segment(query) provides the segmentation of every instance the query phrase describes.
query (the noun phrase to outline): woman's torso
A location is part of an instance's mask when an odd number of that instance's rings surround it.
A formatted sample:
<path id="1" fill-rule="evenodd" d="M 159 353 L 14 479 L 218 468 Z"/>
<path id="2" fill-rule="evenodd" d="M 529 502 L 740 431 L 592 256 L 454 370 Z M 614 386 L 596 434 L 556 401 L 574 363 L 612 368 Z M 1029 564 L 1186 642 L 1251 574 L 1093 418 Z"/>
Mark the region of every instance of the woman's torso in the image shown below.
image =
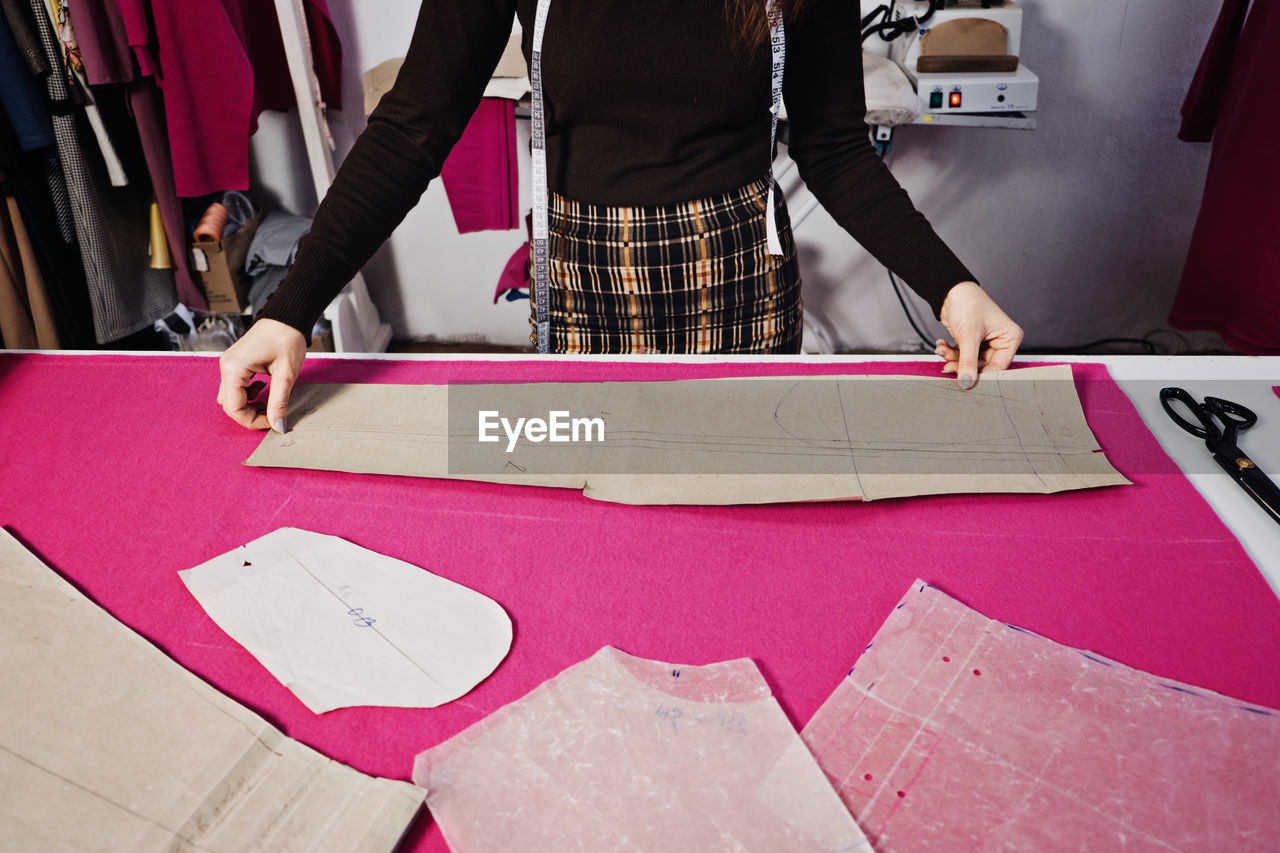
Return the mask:
<path id="1" fill-rule="evenodd" d="M 722 0 L 631 0 L 603 3 L 594 0 L 551 0 L 542 48 L 543 85 L 548 119 L 547 152 L 550 189 L 568 198 L 588 203 L 622 205 L 670 204 L 732 191 L 764 175 L 769 167 L 771 84 L 769 51 L 764 47 L 751 54 L 733 45 Z M 519 0 L 518 17 L 525 32 L 524 51 L 529 58 L 537 0 Z"/>

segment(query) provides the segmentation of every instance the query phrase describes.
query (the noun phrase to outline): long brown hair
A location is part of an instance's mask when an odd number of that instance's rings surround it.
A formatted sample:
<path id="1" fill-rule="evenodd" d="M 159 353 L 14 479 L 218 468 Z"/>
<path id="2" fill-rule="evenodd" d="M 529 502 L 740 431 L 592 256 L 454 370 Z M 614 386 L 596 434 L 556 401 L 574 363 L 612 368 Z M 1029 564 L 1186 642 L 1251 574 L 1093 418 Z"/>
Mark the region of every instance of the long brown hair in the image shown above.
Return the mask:
<path id="1" fill-rule="evenodd" d="M 732 34 L 735 46 L 749 53 L 754 53 L 768 42 L 770 31 L 768 19 L 768 0 L 725 0 L 725 11 L 730 33 Z M 789 23 L 799 19 L 807 0 L 776 0 L 782 12 L 784 21 Z"/>

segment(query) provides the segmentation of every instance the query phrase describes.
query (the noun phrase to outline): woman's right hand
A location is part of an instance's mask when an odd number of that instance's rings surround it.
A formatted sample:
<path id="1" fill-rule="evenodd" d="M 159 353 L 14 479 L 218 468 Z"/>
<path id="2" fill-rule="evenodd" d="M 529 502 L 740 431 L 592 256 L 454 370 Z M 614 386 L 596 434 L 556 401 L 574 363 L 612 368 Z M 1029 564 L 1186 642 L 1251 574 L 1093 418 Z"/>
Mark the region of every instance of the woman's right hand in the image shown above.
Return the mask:
<path id="1" fill-rule="evenodd" d="M 274 429 L 280 433 L 286 432 L 288 401 L 306 354 L 306 341 L 302 333 L 292 327 L 274 320 L 260 319 L 237 341 L 219 357 L 220 384 L 216 400 L 229 417 L 249 429 Z M 269 375 L 270 379 L 266 410 L 256 399 L 264 383 L 254 381 L 259 374 Z"/>

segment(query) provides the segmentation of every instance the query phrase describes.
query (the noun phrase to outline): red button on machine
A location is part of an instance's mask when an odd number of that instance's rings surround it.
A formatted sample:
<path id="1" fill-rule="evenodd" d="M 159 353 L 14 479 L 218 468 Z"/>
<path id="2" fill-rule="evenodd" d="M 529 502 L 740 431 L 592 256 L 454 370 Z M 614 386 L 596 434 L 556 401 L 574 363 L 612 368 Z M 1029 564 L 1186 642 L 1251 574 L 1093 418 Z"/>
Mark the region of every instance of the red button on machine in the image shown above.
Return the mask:
<path id="1" fill-rule="evenodd" d="M 949 100 L 949 108 L 957 108 L 961 107 L 962 101 L 962 93 L 959 91 L 954 91 L 950 93 Z"/>

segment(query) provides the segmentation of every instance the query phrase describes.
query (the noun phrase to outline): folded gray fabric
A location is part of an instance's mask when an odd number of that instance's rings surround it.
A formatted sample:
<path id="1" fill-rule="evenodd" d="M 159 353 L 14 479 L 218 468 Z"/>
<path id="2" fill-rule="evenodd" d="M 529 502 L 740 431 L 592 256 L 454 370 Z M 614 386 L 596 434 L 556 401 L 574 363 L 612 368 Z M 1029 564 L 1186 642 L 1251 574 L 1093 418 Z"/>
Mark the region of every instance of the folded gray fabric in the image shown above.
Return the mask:
<path id="1" fill-rule="evenodd" d="M 256 314 L 283 279 L 294 260 L 299 239 L 310 230 L 312 222 L 310 218 L 273 210 L 267 214 L 259 225 L 252 241 L 246 258 L 244 271 L 250 309 Z"/>
<path id="2" fill-rule="evenodd" d="M 250 276 L 257 276 L 271 266 L 288 268 L 292 265 L 299 239 L 310 230 L 312 222 L 310 218 L 273 210 L 267 214 L 259 226 L 251 243 L 245 263 L 245 273 Z"/>

